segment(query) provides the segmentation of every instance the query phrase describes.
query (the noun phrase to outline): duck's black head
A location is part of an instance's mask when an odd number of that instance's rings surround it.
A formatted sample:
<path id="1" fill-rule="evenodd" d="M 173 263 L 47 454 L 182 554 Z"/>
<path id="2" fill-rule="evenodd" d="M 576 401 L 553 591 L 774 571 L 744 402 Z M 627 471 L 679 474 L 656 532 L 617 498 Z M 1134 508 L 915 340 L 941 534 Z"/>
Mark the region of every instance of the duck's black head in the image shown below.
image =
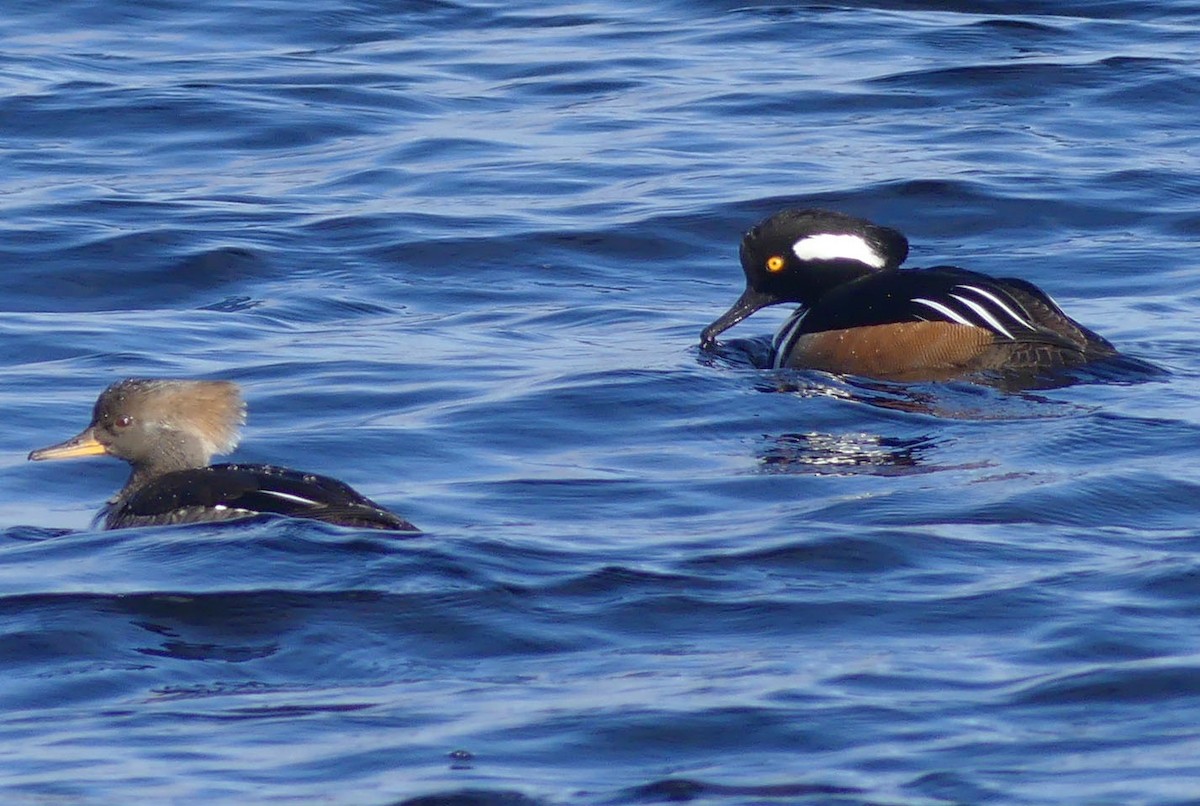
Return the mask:
<path id="1" fill-rule="evenodd" d="M 746 291 L 730 309 L 702 332 L 701 346 L 712 346 L 717 336 L 761 308 L 780 303 L 794 303 L 809 307 L 831 289 L 871 272 L 897 268 L 908 255 L 908 240 L 898 231 L 841 213 L 817 209 L 784 210 L 760 222 L 744 235 L 740 252 L 742 267 L 746 277 Z"/>
<path id="2" fill-rule="evenodd" d="M 95 404 L 91 423 L 78 435 L 62 443 L 30 452 L 29 460 L 63 459 L 105 454 L 119 458 L 133 465 L 135 480 L 174 470 L 206 466 L 214 454 L 231 452 L 238 442 L 238 430 L 245 420 L 245 408 L 236 384 L 224 381 L 198 381 L 130 379 L 113 384 L 102 393 Z"/>

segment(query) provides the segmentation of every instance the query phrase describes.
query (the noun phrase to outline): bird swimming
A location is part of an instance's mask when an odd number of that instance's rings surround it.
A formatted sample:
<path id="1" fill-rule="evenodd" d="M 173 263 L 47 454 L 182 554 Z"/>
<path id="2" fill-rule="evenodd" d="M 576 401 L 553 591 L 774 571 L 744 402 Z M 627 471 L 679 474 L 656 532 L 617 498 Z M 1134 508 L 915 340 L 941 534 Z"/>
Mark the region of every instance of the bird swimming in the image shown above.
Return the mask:
<path id="1" fill-rule="evenodd" d="M 777 333 L 773 342 L 773 366 L 814 369 L 898 381 L 943 380 L 982 372 L 1028 373 L 1072 367 L 1120 355 L 1111 343 L 1067 315 L 1050 296 L 1030 282 L 1016 278 L 998 278 L 952 266 L 900 270 L 908 252 L 908 241 L 900 231 L 841 213 L 818 209 L 788 209 L 764 219 L 745 234 L 739 251 L 747 288 L 730 309 L 701 332 L 701 347 L 714 348 L 717 336 L 758 310 L 771 305 L 793 302 L 799 306 Z"/>
<path id="2" fill-rule="evenodd" d="M 125 460 L 133 469 L 127 482 L 101 511 L 105 529 L 153 525 L 219 521 L 270 513 L 353 527 L 400 531 L 419 531 L 411 523 L 332 478 L 264 464 L 208 464 L 214 454 L 230 453 L 239 442 L 239 430 L 245 420 L 245 407 L 238 385 L 230 381 L 127 379 L 111 385 L 97 398 L 90 423 L 81 433 L 61 443 L 30 452 L 28 460 L 37 461 L 106 455 Z"/>

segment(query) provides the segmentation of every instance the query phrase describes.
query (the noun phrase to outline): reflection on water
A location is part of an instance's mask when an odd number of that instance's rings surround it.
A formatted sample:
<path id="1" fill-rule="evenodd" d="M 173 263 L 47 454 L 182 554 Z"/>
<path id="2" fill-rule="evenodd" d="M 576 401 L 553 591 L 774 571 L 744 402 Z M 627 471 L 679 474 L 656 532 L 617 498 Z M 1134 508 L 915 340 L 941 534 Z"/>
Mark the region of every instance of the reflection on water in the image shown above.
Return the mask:
<path id="1" fill-rule="evenodd" d="M 991 385 L 985 385 L 963 380 L 944 383 L 909 385 L 849 376 L 838 376 L 818 371 L 794 370 L 779 370 L 766 373 L 755 382 L 755 388 L 761 392 L 794 394 L 807 398 L 820 397 L 864 404 L 878 408 L 910 414 L 927 415 L 943 419 L 978 421 L 1041 419 L 1069 416 L 1087 410 L 1079 404 L 1056 400 L 1027 391 L 1003 391 Z"/>
<path id="2" fill-rule="evenodd" d="M 939 442 L 932 434 L 908 439 L 863 433 L 830 434 L 813 432 L 784 434 L 772 439 L 761 454 L 761 462 L 770 472 L 810 473 L 821 475 L 865 475 L 896 476 L 935 472 L 939 470 L 987 467 L 984 461 L 950 466 L 941 466 L 931 462 Z"/>
<path id="3" fill-rule="evenodd" d="M 647 5 L 448 2 L 86 3 L 4 5 L 6 168 L 0 177 L 6 420 L 0 555 L 0 742 L 3 803 L 374 803 L 610 806 L 619 803 L 1178 803 L 1197 788 L 1195 674 L 1200 427 L 1193 252 L 1196 235 L 1195 3 L 1047 3 L 947 13 L 947 3 L 654 3 Z M 986 379 L 904 385 L 770 366 L 770 335 L 787 305 L 745 321 L 711 353 L 698 349 L 699 335 L 742 287 L 737 243 L 754 221 L 794 206 L 823 206 L 902 227 L 915 243 L 914 266 L 943 261 L 1039 284 L 1121 349 L 1172 367 L 1170 380 L 1148 385 L 1127 361 L 1018 385 Z M 285 519 L 70 534 L 125 477 L 121 467 L 45 475 L 24 460 L 117 375 L 232 378 L 254 389 L 243 461 L 303 462 L 399 506 L 434 532 L 411 542 Z M 805 63 L 764 58 L 785 46 Z"/>

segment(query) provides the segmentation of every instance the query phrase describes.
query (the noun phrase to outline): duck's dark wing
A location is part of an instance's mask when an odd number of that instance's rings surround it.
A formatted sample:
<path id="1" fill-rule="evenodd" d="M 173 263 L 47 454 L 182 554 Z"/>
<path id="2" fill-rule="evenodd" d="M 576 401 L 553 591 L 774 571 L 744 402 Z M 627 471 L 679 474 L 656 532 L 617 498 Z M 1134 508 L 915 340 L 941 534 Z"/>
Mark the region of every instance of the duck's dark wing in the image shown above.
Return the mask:
<path id="1" fill-rule="evenodd" d="M 928 321 L 959 324 L 989 330 L 998 341 L 1042 343 L 1081 351 L 1087 342 L 1086 334 L 1099 339 L 1068 318 L 1050 298 L 1030 283 L 996 278 L 954 267 L 936 267 L 927 269 L 885 271 L 874 273 L 835 289 L 820 299 L 806 314 L 796 335 L 869 326 Z"/>
<path id="2" fill-rule="evenodd" d="M 1032 283 L 1018 278 L 997 278 L 994 282 L 1000 285 L 1022 305 L 1024 311 L 1036 325 L 1065 337 L 1091 358 L 1096 358 L 1117 354 L 1116 348 L 1103 337 L 1069 317 L 1048 294 Z"/>
<path id="3" fill-rule="evenodd" d="M 262 514 L 275 514 L 316 520 L 345 526 L 404 531 L 418 531 L 411 523 L 390 512 L 336 479 L 268 465 L 221 464 L 208 467 L 167 473 L 136 489 L 130 496 L 114 501 L 106 514 L 106 528 L 213 521 Z"/>

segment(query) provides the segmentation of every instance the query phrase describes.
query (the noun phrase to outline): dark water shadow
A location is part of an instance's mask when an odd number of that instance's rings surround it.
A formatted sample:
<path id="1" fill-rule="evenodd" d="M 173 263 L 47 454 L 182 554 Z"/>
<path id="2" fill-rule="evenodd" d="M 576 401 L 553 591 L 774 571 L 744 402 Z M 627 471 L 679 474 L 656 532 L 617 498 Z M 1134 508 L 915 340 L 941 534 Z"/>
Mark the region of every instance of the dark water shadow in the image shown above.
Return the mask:
<path id="1" fill-rule="evenodd" d="M 75 533 L 75 530 L 58 528 L 49 528 L 30 526 L 15 526 L 5 529 L 0 535 L 0 539 L 13 541 L 34 543 L 51 540 Z"/>
<path id="2" fill-rule="evenodd" d="M 657 803 L 681 803 L 701 799 L 718 798 L 732 802 L 746 802 L 745 799 L 766 800 L 791 803 L 801 802 L 829 802 L 828 797 L 858 795 L 864 792 L 861 788 L 823 784 L 792 783 L 759 785 L 724 785 L 695 779 L 673 778 L 636 786 L 623 791 L 618 797 L 607 802 L 615 804 L 622 803 L 652 804 Z M 821 801 L 810 801 L 809 798 L 821 798 Z"/>
<path id="3" fill-rule="evenodd" d="M 531 798 L 519 792 L 508 790 L 486 789 L 463 789 L 450 792 L 424 795 L 393 802 L 392 806 L 546 806 L 547 801 Z"/>

